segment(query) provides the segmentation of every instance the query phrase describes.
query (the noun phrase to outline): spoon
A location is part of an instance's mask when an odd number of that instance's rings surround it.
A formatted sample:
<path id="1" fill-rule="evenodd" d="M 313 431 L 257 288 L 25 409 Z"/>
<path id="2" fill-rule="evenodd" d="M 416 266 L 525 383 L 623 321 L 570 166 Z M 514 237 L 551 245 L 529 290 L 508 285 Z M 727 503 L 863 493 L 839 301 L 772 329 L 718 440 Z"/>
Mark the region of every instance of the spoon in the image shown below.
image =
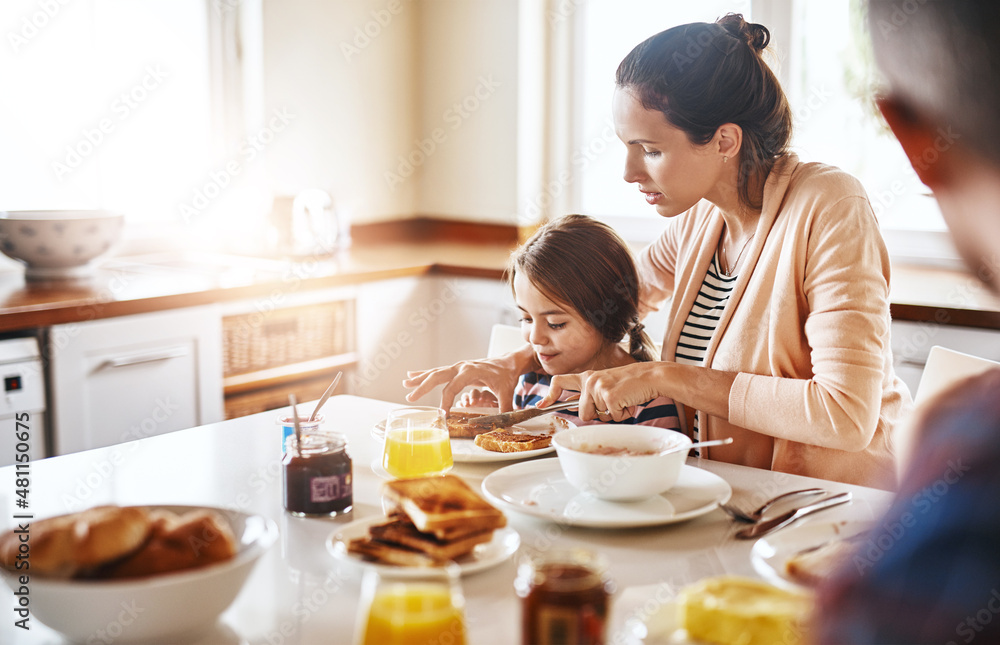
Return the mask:
<path id="1" fill-rule="evenodd" d="M 655 456 L 660 456 L 670 454 L 674 452 L 685 451 L 698 447 L 705 447 L 717 445 L 725 445 L 733 442 L 732 436 L 727 438 L 700 442 L 695 442 L 687 445 L 675 446 L 656 453 Z"/>
<path id="2" fill-rule="evenodd" d="M 289 394 L 289 401 L 291 406 L 296 440 L 296 448 L 300 456 L 302 455 L 301 450 L 301 428 L 297 411 L 297 401 L 294 394 Z"/>
<path id="3" fill-rule="evenodd" d="M 322 407 L 330 397 L 337 386 L 342 376 L 342 372 L 338 372 L 331 384 L 322 395 L 317 404 L 314 410 L 308 419 L 309 423 L 315 420 L 319 412 Z"/>

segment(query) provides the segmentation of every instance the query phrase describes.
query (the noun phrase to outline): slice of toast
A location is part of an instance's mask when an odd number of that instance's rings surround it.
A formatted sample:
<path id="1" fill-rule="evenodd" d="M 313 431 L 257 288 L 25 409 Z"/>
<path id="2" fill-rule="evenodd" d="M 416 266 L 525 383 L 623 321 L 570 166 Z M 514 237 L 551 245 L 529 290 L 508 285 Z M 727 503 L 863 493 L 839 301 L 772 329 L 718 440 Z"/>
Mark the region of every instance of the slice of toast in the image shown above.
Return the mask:
<path id="1" fill-rule="evenodd" d="M 503 513 L 489 504 L 460 478 L 450 475 L 398 480 L 385 482 L 382 488 L 383 496 L 405 514 L 419 531 L 433 534 L 440 539 L 455 539 L 460 536 L 492 530 L 506 525 L 506 519 Z"/>
<path id="2" fill-rule="evenodd" d="M 489 451 L 508 453 L 540 449 L 551 445 L 551 436 L 543 436 L 517 433 L 501 430 L 496 430 L 478 435 L 475 439 L 475 444 Z"/>
<path id="3" fill-rule="evenodd" d="M 789 557 L 785 564 L 785 569 L 789 577 L 794 581 L 809 587 L 816 587 L 831 577 L 837 568 L 847 560 L 857 547 L 858 538 L 832 540 L 821 545 L 800 551 Z"/>
<path id="4" fill-rule="evenodd" d="M 347 546 L 348 552 L 358 555 L 367 560 L 400 566 L 417 567 L 428 567 L 437 565 L 435 559 L 424 553 L 405 547 L 376 541 L 369 537 L 351 539 Z"/>
<path id="5" fill-rule="evenodd" d="M 446 421 L 450 438 L 473 438 L 483 433 L 490 431 L 493 427 L 485 427 L 469 425 L 468 421 L 472 419 L 483 415 L 479 413 L 465 412 L 453 410 L 448 413 Z"/>
<path id="6" fill-rule="evenodd" d="M 433 532 L 428 534 L 440 540 L 449 541 L 457 540 L 465 537 L 483 532 L 482 524 L 475 522 L 469 522 L 467 523 L 461 523 L 451 526 L 440 527 Z M 386 504 L 387 510 L 387 520 L 402 519 L 412 523 L 396 502 L 389 502 Z M 500 528 L 506 524 L 504 523 L 495 528 Z"/>
<path id="7" fill-rule="evenodd" d="M 398 518 L 388 522 L 369 527 L 369 534 L 376 541 L 405 547 L 419 551 L 433 558 L 436 562 L 443 563 L 469 553 L 479 544 L 489 542 L 494 534 L 492 529 L 454 539 L 440 539 L 429 533 L 421 533 L 407 518 Z"/>

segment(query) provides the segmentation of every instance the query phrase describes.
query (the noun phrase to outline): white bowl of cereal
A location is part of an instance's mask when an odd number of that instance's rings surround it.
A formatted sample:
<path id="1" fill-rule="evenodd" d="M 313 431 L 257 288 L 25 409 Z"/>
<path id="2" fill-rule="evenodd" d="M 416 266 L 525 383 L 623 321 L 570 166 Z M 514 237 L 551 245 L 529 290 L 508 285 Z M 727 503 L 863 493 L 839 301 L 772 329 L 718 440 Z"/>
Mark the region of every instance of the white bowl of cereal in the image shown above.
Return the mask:
<path id="1" fill-rule="evenodd" d="M 597 424 L 563 430 L 552 438 L 563 474 L 574 487 L 602 499 L 613 501 L 638 501 L 666 492 L 677 482 L 687 454 L 683 447 L 691 444 L 690 438 L 677 431 L 649 426 L 618 424 Z M 666 454 L 657 454 L 675 446 L 682 449 Z"/>
<path id="2" fill-rule="evenodd" d="M 138 508 L 148 510 L 154 523 L 171 513 L 178 519 L 167 534 L 200 550 L 212 551 L 220 533 L 231 546 L 231 555 L 213 562 L 192 564 L 186 569 L 165 572 L 160 569 L 178 566 L 180 548 L 169 540 L 160 540 L 153 527 L 140 547 L 135 549 L 135 531 L 130 527 L 122 543 L 132 540 L 128 555 L 116 557 L 111 563 L 95 566 L 89 563 L 83 570 L 68 560 L 57 562 L 48 575 L 41 574 L 32 555 L 30 575 L 26 585 L 21 577 L 25 572 L 12 567 L 10 532 L 0 537 L 0 550 L 4 566 L 0 570 L 5 583 L 15 592 L 15 598 L 26 597 L 32 617 L 75 642 L 106 642 L 125 643 L 174 642 L 200 633 L 212 627 L 221 613 L 233 602 L 256 563 L 278 536 L 275 522 L 265 517 L 221 509 L 189 506 L 151 506 Z M 33 530 L 31 548 L 37 551 L 37 563 L 41 565 L 45 543 L 67 543 L 62 536 L 44 536 L 37 521 L 28 530 Z M 99 527 L 95 523 L 89 531 L 104 546 L 110 541 L 109 534 L 121 528 L 121 524 Z M 84 578 L 67 576 L 93 575 L 93 571 L 107 571 L 110 566 L 120 578 Z M 98 557 L 105 558 L 110 554 L 102 545 Z M 155 573 L 145 574 L 136 567 L 150 567 Z M 91 555 L 95 550 L 85 545 L 80 551 Z M 69 528 L 80 534 L 79 524 Z M 204 518 L 209 515 L 215 519 L 206 523 Z M 27 587 L 27 593 L 19 594 L 21 587 Z"/>

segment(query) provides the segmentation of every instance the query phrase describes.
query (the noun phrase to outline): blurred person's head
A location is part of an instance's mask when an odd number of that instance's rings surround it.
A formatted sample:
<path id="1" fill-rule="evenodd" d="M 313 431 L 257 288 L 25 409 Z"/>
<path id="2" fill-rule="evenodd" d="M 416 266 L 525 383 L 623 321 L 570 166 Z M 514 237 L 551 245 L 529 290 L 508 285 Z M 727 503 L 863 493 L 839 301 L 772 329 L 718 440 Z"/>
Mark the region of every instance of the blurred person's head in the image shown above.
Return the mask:
<path id="1" fill-rule="evenodd" d="M 934 192 L 957 245 L 973 272 L 996 291 L 1000 291 L 1000 3 L 995 0 L 868 0 L 868 20 L 876 61 L 886 83 L 879 105 L 921 180 Z"/>

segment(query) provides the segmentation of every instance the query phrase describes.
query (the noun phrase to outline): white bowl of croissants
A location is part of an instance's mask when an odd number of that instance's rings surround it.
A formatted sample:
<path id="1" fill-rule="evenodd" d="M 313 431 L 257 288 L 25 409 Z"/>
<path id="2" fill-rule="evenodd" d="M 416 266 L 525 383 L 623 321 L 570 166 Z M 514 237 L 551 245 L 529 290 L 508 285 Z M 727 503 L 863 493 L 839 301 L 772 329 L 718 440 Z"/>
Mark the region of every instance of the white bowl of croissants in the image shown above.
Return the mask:
<path id="1" fill-rule="evenodd" d="M 26 532 L 16 527 L 0 536 L 0 568 L 4 581 L 17 594 L 26 574 L 31 615 L 40 622 L 75 641 L 88 642 L 113 636 L 115 643 L 166 641 L 198 633 L 211 627 L 236 597 L 257 560 L 277 538 L 277 525 L 266 517 L 221 509 L 187 506 L 102 506 L 75 513 L 33 521 Z"/>

